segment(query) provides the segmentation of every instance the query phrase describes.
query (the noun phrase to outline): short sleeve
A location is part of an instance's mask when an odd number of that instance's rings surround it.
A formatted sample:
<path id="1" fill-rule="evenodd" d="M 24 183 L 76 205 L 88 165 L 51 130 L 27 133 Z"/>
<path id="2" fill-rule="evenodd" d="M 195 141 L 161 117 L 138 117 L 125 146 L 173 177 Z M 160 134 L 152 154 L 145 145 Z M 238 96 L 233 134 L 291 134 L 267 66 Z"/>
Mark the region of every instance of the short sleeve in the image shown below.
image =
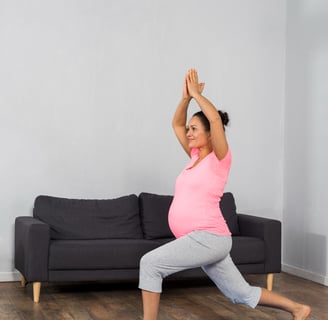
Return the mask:
<path id="1" fill-rule="evenodd" d="M 224 167 L 229 168 L 231 166 L 232 158 L 231 151 L 229 147 L 228 150 L 224 158 L 220 160 L 219 161 L 220 165 Z"/>

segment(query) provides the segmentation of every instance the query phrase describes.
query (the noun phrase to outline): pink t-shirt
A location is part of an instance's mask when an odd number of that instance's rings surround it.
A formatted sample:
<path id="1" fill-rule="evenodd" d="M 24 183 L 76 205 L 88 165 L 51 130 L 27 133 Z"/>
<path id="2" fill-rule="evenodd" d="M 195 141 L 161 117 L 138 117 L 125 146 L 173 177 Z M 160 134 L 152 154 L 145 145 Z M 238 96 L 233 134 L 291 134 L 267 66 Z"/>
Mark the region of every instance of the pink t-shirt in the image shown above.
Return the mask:
<path id="1" fill-rule="evenodd" d="M 219 205 L 228 177 L 229 172 L 231 165 L 231 153 L 229 148 L 226 156 L 220 161 L 216 156 L 214 151 L 209 154 L 199 163 L 194 167 L 192 167 L 199 156 L 199 150 L 195 148 L 191 150 L 191 159 L 189 163 L 179 176 L 176 181 L 174 197 L 169 212 L 169 225 L 171 230 L 175 236 L 177 238 L 196 230 L 206 230 L 217 234 L 226 235 L 231 235 L 230 231 L 222 214 Z"/>

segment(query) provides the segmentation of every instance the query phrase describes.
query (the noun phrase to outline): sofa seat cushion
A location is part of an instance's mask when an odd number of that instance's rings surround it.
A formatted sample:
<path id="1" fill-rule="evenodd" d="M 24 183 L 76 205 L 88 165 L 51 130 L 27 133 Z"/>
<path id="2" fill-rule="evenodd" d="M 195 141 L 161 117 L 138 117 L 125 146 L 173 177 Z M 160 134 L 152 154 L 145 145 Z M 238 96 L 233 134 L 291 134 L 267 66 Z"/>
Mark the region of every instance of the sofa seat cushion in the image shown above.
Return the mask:
<path id="1" fill-rule="evenodd" d="M 50 226 L 51 234 L 51 239 L 123 239 L 121 238 L 139 239 L 143 238 L 139 213 L 139 208 L 138 197 L 132 194 L 114 199 L 106 199 L 102 200 L 92 199 L 70 199 L 47 196 L 38 196 L 35 201 L 33 215 Z"/>
<path id="2" fill-rule="evenodd" d="M 158 242 L 149 241 L 141 239 L 100 239 L 98 240 L 53 240 L 50 245 L 49 252 L 49 270 L 71 270 L 102 269 L 132 269 L 139 268 L 139 261 L 142 256 L 149 251 L 154 249 L 159 246 Z"/>
<path id="3" fill-rule="evenodd" d="M 232 242 L 231 257 L 235 264 L 243 264 L 260 263 L 265 261 L 265 244 L 263 240 L 258 238 L 241 236 L 232 236 Z"/>

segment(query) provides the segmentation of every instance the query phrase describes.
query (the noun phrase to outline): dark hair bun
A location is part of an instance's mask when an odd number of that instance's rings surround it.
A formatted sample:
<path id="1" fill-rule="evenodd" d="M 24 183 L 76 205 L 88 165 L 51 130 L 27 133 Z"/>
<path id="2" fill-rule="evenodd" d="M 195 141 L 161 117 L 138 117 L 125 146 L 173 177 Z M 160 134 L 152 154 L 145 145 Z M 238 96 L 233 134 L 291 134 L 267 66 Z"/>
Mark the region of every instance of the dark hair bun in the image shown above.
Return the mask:
<path id="1" fill-rule="evenodd" d="M 224 112 L 220 110 L 217 111 L 219 112 L 223 125 L 226 126 L 229 122 L 229 116 L 227 112 Z"/>

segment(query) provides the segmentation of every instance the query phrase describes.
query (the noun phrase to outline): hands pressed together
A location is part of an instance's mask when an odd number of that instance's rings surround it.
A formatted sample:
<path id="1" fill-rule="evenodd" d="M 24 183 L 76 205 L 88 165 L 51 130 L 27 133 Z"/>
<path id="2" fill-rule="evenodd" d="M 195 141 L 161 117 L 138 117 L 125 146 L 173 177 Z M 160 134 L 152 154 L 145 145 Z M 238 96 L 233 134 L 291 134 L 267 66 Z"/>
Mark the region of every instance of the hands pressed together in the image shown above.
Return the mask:
<path id="1" fill-rule="evenodd" d="M 183 98 L 188 99 L 194 98 L 198 95 L 201 95 L 205 85 L 205 83 L 199 83 L 197 70 L 193 69 L 189 69 L 185 77 L 183 91 Z"/>

